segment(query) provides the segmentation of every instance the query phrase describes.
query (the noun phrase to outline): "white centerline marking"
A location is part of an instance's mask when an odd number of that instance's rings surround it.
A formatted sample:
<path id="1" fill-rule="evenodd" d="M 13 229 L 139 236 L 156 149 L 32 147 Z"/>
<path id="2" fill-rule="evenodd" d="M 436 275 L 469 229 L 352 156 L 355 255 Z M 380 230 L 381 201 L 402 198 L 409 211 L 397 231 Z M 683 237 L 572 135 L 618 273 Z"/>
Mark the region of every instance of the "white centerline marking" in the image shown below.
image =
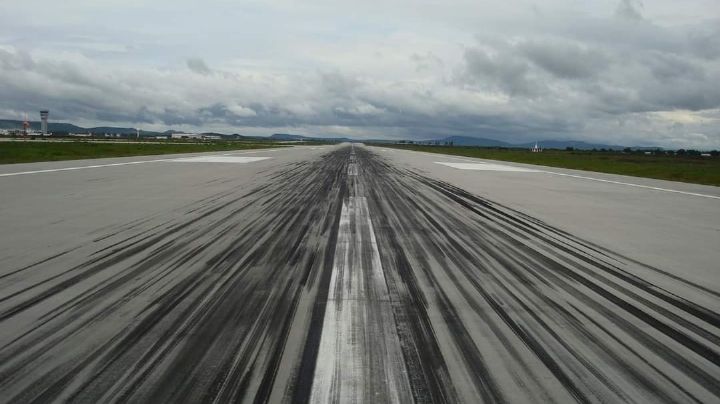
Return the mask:
<path id="1" fill-rule="evenodd" d="M 362 196 L 363 185 L 358 179 L 362 174 L 352 145 L 348 166 L 348 184 L 354 192 L 343 202 L 332 270 L 311 391 L 310 402 L 317 403 L 384 402 L 391 403 L 412 402 L 408 376 L 389 292 L 366 197 Z"/>
<path id="2" fill-rule="evenodd" d="M 338 232 L 338 236 L 316 366 L 312 387 L 310 401 L 314 403 L 378 402 L 401 403 L 410 401 L 409 383 L 402 355 L 402 351 L 376 240 L 365 197 L 349 197 L 347 203 L 343 202 Z M 370 254 L 369 260 L 362 259 L 366 252 Z"/>

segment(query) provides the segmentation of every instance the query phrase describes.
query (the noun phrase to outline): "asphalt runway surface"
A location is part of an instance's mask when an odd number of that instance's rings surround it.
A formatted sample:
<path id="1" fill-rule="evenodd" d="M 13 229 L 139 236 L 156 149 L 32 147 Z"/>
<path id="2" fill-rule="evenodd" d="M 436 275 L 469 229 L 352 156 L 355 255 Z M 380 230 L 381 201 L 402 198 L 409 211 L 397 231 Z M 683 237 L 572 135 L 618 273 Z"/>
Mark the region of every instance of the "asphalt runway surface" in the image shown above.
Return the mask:
<path id="1" fill-rule="evenodd" d="M 0 402 L 218 402 L 408 403 L 559 402 L 718 403 L 720 398 L 720 192 L 717 188 L 351 145 L 240 152 L 62 162 L 0 166 Z"/>

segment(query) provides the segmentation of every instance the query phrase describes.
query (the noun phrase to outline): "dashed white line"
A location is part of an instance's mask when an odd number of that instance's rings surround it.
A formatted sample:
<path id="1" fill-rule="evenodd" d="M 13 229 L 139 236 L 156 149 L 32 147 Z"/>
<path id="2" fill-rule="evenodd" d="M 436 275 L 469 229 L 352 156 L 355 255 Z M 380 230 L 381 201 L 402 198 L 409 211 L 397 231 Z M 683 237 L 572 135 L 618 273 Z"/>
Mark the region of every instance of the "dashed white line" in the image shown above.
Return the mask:
<path id="1" fill-rule="evenodd" d="M 397 403 L 408 402 L 411 398 L 402 352 L 377 244 L 365 197 L 349 197 L 348 201 L 343 203 L 339 225 L 338 236 L 316 366 L 312 387 L 310 403 L 382 402 Z M 365 261 L 362 256 L 363 251 L 370 254 L 369 260 Z M 368 234 L 369 240 L 363 240 L 363 234 Z"/>

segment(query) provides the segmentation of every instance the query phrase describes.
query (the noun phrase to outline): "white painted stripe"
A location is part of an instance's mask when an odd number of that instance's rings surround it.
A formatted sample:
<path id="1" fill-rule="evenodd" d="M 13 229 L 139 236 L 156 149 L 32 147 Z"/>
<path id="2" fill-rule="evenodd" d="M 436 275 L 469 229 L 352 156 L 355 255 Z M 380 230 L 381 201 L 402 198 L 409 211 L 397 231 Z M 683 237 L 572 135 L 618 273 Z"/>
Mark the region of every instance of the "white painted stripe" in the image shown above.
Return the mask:
<path id="1" fill-rule="evenodd" d="M 258 149 L 256 150 L 233 153 L 225 153 L 221 155 L 229 156 L 245 154 L 250 154 L 264 152 L 274 152 L 280 150 L 278 149 Z"/>
<path id="2" fill-rule="evenodd" d="M 202 163 L 240 163 L 240 164 L 270 159 L 270 157 L 249 157 L 222 156 L 198 156 L 194 157 L 173 159 L 168 161 L 177 162 Z"/>
<path id="3" fill-rule="evenodd" d="M 80 166 L 51 169 L 37 170 L 19 172 L 7 173 L 1 173 L 0 177 L 9 177 L 14 176 L 36 174 L 79 170 L 95 168 L 112 167 L 131 165 L 150 163 L 161 162 L 176 161 L 180 159 L 155 159 L 153 160 L 147 160 L 127 162 Z M 277 151 L 277 149 L 270 149 L 268 150 L 262 149 L 260 150 L 247 152 L 227 154 L 223 154 L 223 156 L 229 156 L 238 154 L 255 153 L 260 152 Z M 263 157 L 260 159 L 266 159 L 270 157 Z"/>
<path id="4" fill-rule="evenodd" d="M 470 170 L 493 171 L 520 172 L 539 172 L 536 170 L 528 169 L 514 166 L 497 164 L 489 163 L 462 163 L 440 162 L 436 162 L 434 163 L 439 164 L 462 170 Z"/>
<path id="5" fill-rule="evenodd" d="M 544 173 L 554 175 L 574 178 L 613 184 L 620 185 L 666 192 L 686 195 L 720 200 L 720 196 L 691 192 L 677 190 L 666 188 L 631 183 L 585 176 L 573 174 L 562 173 L 545 170 L 536 170 L 515 166 L 500 165 L 489 163 L 481 163 L 467 164 L 457 163 L 435 162 L 435 163 L 461 169 L 468 169 L 483 170 L 483 168 L 461 168 L 461 166 L 479 166 L 484 165 L 493 166 L 512 167 L 518 170 L 494 170 L 497 171 L 520 171 Z M 447 157 L 463 161 L 476 161 L 466 159 Z M 487 168 L 488 171 L 493 169 Z"/>
<path id="6" fill-rule="evenodd" d="M 52 169 L 39 170 L 19 172 L 9 173 L 0 174 L 0 177 L 5 177 L 23 175 L 57 172 L 68 171 L 80 170 L 93 168 L 112 167 L 130 165 L 159 162 L 171 161 L 173 159 L 158 159 L 156 160 L 149 160 L 106 164 L 71 167 Z"/>
<path id="7" fill-rule="evenodd" d="M 590 177 L 571 174 L 561 173 L 549 171 L 538 171 L 540 172 L 560 176 L 570 177 L 575 178 L 594 181 L 641 188 L 673 193 L 681 194 L 720 200 L 720 196 L 689 192 L 658 187 L 651 186 L 624 182 Z"/>
<path id="8" fill-rule="evenodd" d="M 412 400 L 391 304 L 372 223 L 370 219 L 366 197 L 350 197 L 342 208 L 335 254 L 319 349 L 311 392 L 310 403 L 388 402 L 395 403 L 408 402 Z M 370 260 L 363 261 L 363 253 L 370 252 Z M 369 242 L 363 239 L 363 234 L 369 234 Z"/>
<path id="9" fill-rule="evenodd" d="M 336 369 L 337 355 L 349 356 L 352 361 L 352 350 L 343 337 L 344 329 L 344 324 L 349 324 L 351 320 L 347 318 L 350 310 L 339 311 L 336 291 L 339 277 L 341 277 L 344 270 L 349 267 L 349 254 L 351 233 L 350 224 L 350 213 L 348 205 L 343 201 L 333 265 L 320 342 L 310 399 L 311 403 L 332 403 L 333 380 L 340 371 Z M 349 363 L 349 370 L 353 370 L 354 366 Z"/>

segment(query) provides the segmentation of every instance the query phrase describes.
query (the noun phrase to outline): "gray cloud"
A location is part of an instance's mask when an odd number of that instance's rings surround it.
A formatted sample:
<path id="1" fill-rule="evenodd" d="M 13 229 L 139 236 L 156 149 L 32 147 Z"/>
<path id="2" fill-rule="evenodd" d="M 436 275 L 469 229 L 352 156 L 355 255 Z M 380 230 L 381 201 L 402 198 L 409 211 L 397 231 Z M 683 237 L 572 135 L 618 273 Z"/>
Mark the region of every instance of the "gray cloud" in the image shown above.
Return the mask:
<path id="1" fill-rule="evenodd" d="M 530 67 L 525 59 L 521 58 L 518 54 L 505 48 L 497 49 L 495 53 L 491 53 L 479 48 L 468 48 L 465 53 L 465 61 L 467 66 L 465 78 L 468 82 L 478 85 L 483 88 L 505 92 L 511 95 L 523 95 L 530 96 L 538 94 L 545 90 L 543 83 L 530 77 Z"/>
<path id="2" fill-rule="evenodd" d="M 432 9 L 433 22 L 426 24 L 418 19 L 429 4 L 418 5 L 405 15 L 409 2 L 387 5 L 399 13 L 387 25 L 367 7 L 368 24 L 350 24 L 331 3 L 315 3 L 317 15 L 335 16 L 301 25 L 285 20 L 288 31 L 267 32 L 259 21 L 247 21 L 244 40 L 223 40 L 238 24 L 208 27 L 218 45 L 167 26 L 172 35 L 132 34 L 125 44 L 121 35 L 106 34 L 101 40 L 60 50 L 27 45 L 29 39 L 15 40 L 0 23 L 0 114 L 12 118 L 47 107 L 53 119 L 86 123 L 266 134 L 279 129 L 309 134 L 428 139 L 451 134 L 492 137 L 510 141 L 528 141 L 546 138 L 568 138 L 626 144 L 654 144 L 689 147 L 720 147 L 720 21 L 712 16 L 689 25 L 653 23 L 653 5 L 621 0 L 616 8 L 592 9 L 590 15 L 568 12 L 552 1 L 502 24 L 496 22 L 516 9 L 505 9 L 486 19 L 474 1 L 459 1 L 456 8 Z M 183 54 L 186 49 L 203 49 L 203 55 L 214 61 L 212 70 L 203 59 Z M 61 37 L 63 44 L 89 37 L 86 32 Z M 305 13 L 281 1 L 273 6 L 289 13 Z M 322 24 L 335 19 L 337 27 Z"/>
<path id="3" fill-rule="evenodd" d="M 632 20 L 640 20 L 643 18 L 640 10 L 643 8 L 643 3 L 639 0 L 621 0 L 618 5 L 616 9 L 616 16 L 627 19 Z"/>
<path id="4" fill-rule="evenodd" d="M 204 75 L 208 75 L 212 73 L 211 69 L 207 65 L 203 59 L 197 58 L 189 58 L 186 62 L 188 68 L 192 71 L 199 74 Z"/>
<path id="5" fill-rule="evenodd" d="M 596 75 L 606 67 L 609 62 L 607 57 L 603 53 L 583 47 L 574 43 L 566 43 L 551 41 L 542 42 L 536 41 L 531 41 L 522 44 L 519 50 L 532 62 L 546 71 L 559 78 L 574 79 L 582 79 L 592 77 Z"/>

